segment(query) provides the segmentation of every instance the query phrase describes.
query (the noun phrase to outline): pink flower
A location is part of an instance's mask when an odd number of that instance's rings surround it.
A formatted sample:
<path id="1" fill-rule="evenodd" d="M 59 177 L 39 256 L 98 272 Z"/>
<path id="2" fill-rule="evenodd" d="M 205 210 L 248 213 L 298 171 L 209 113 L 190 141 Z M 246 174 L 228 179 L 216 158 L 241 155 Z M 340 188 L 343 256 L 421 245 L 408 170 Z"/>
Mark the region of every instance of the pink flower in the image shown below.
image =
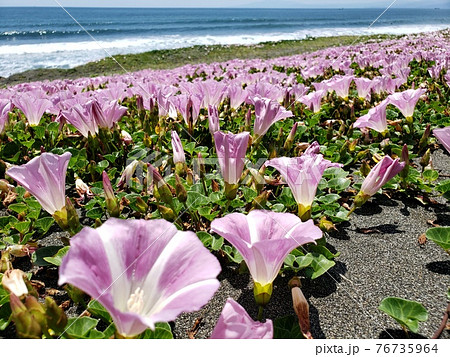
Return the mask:
<path id="1" fill-rule="evenodd" d="M 293 116 L 293 112 L 288 111 L 277 102 L 267 98 L 262 98 L 258 96 L 254 96 L 251 100 L 255 107 L 255 114 L 254 133 L 256 138 L 261 137 L 267 132 L 271 125 L 280 120 Z"/>
<path id="2" fill-rule="evenodd" d="M 369 110 L 368 114 L 365 115 L 356 120 L 354 124 L 354 128 L 370 128 L 380 133 L 386 132 L 388 130 L 386 116 L 386 108 L 389 103 L 385 100 L 377 106 Z"/>
<path id="3" fill-rule="evenodd" d="M 311 109 L 314 113 L 318 113 L 320 110 L 321 105 L 321 101 L 326 92 L 325 90 L 319 90 L 306 95 L 305 95 L 299 99 L 300 102 L 304 104 Z"/>
<path id="4" fill-rule="evenodd" d="M 434 135 L 450 154 L 450 126 L 447 126 L 447 127 L 439 129 L 434 129 L 433 132 Z"/>
<path id="5" fill-rule="evenodd" d="M 241 305 L 231 298 L 228 298 L 217 323 L 211 335 L 211 339 L 273 339 L 273 324 L 271 320 L 267 320 L 263 323 L 255 321 L 250 317 L 246 311 Z"/>
<path id="6" fill-rule="evenodd" d="M 328 88 L 335 91 L 337 96 L 338 96 L 344 99 L 348 98 L 348 94 L 351 83 L 355 77 L 351 76 L 337 76 L 330 79 L 327 83 Z"/>
<path id="7" fill-rule="evenodd" d="M 426 93 L 426 89 L 421 89 L 413 90 L 415 89 L 410 89 L 403 92 L 396 93 L 389 95 L 387 99 L 389 103 L 394 105 L 401 111 L 405 118 L 410 118 L 412 119 L 414 112 L 415 107 L 418 101 L 422 95 Z"/>
<path id="8" fill-rule="evenodd" d="M 291 190 L 294 197 L 299 207 L 299 214 L 301 218 L 305 214 L 307 215 L 303 218 L 309 219 L 309 214 L 316 192 L 319 183 L 325 170 L 330 167 L 342 167 L 343 164 L 333 163 L 323 158 L 323 155 L 319 154 L 320 148 L 319 143 L 315 142 L 299 157 L 282 157 L 269 160 L 264 165 L 273 167 L 279 171 Z"/>
<path id="9" fill-rule="evenodd" d="M 86 138 L 90 135 L 95 136 L 99 130 L 97 122 L 92 114 L 92 102 L 83 106 L 77 103 L 67 110 L 63 110 L 61 113 L 68 123 L 72 125 Z"/>
<path id="10" fill-rule="evenodd" d="M 214 135 L 216 150 L 223 178 L 225 182 L 231 185 L 234 185 L 238 183 L 241 177 L 245 163 L 245 159 L 249 138 L 249 132 L 243 132 L 238 134 L 224 133 L 218 130 Z"/>
<path id="11" fill-rule="evenodd" d="M 8 121 L 8 114 L 12 109 L 12 103 L 7 99 L 0 99 L 0 134 L 2 133 Z"/>
<path id="12" fill-rule="evenodd" d="M 228 89 L 227 93 L 230 100 L 230 107 L 233 109 L 237 109 L 246 101 L 248 94 L 248 92 L 238 85 L 231 85 Z"/>
<path id="13" fill-rule="evenodd" d="M 193 96 L 182 94 L 172 98 L 176 107 L 185 121 L 186 125 L 190 126 L 195 127 L 196 123 L 198 119 L 201 107 L 201 100 L 197 96 Z"/>
<path id="14" fill-rule="evenodd" d="M 96 100 L 90 102 L 91 106 L 92 114 L 99 128 L 104 128 L 109 129 L 113 128 L 114 124 L 118 122 L 126 113 L 128 109 L 127 107 L 121 106 L 118 104 L 117 100 L 107 101 L 100 102 Z"/>
<path id="15" fill-rule="evenodd" d="M 68 152 L 61 155 L 57 155 L 50 153 L 44 153 L 25 164 L 20 166 L 15 166 L 7 170 L 6 174 L 15 180 L 34 196 L 43 208 L 51 215 L 62 210 L 66 206 L 65 193 L 65 183 L 67 167 L 72 154 Z"/>
<path id="16" fill-rule="evenodd" d="M 172 131 L 171 134 L 171 140 L 173 151 L 173 161 L 175 164 L 180 163 L 185 163 L 185 155 L 183 147 L 180 139 L 176 131 Z"/>
<path id="17" fill-rule="evenodd" d="M 165 322 L 173 320 L 182 312 L 191 312 L 199 309 L 208 302 L 220 285 L 216 277 L 221 269 L 218 261 L 203 245 L 194 233 L 178 231 L 175 225 L 162 219 L 146 220 L 123 220 L 111 218 L 100 227 L 96 229 L 86 227 L 71 239 L 71 247 L 60 266 L 59 285 L 69 283 L 80 289 L 101 303 L 111 315 L 119 333 L 124 336 L 136 336 L 149 327 L 154 330 L 156 322 Z"/>
<path id="18" fill-rule="evenodd" d="M 39 123 L 45 111 L 53 106 L 52 102 L 45 98 L 40 97 L 40 93 L 29 92 L 25 92 L 17 95 L 13 99 L 13 104 L 21 110 L 24 114 L 27 119 L 28 123 L 33 126 L 39 125 Z"/>
<path id="19" fill-rule="evenodd" d="M 211 225 L 211 231 L 219 234 L 234 246 L 244 258 L 255 284 L 254 290 L 257 303 L 262 306 L 268 303 L 272 290 L 272 285 L 287 255 L 294 249 L 301 245 L 314 242 L 323 236 L 321 230 L 315 226 L 312 220 L 303 223 L 296 215 L 288 213 L 279 213 L 271 211 L 253 210 L 247 215 L 240 213 L 231 213 L 222 218 L 214 219 Z"/>
<path id="20" fill-rule="evenodd" d="M 371 99 L 372 80 L 371 80 L 367 78 L 355 78 L 354 81 L 356 85 L 359 98 L 367 100 Z"/>
<path id="21" fill-rule="evenodd" d="M 216 132 L 220 130 L 219 115 L 217 107 L 216 107 L 209 105 L 208 108 L 208 116 L 209 130 L 212 136 Z"/>
<path id="22" fill-rule="evenodd" d="M 404 168 L 405 164 L 404 162 L 400 163 L 398 159 L 393 160 L 390 156 L 385 156 L 382 160 L 375 165 L 365 179 L 361 187 L 361 191 L 364 195 L 368 196 L 372 196 L 383 186 L 390 180 L 395 176 Z"/>

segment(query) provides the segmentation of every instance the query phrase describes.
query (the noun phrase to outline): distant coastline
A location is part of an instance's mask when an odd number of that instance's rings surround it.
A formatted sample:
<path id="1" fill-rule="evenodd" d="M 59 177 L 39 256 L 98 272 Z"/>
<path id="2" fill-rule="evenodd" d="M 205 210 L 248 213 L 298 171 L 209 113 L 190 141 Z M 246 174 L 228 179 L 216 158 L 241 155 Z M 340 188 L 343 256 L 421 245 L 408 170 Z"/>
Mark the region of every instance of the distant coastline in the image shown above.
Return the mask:
<path id="1" fill-rule="evenodd" d="M 379 34 L 400 35 L 441 30 L 450 27 L 450 10 L 425 9 L 421 10 L 392 8 L 374 23 L 382 9 L 313 9 L 223 8 L 219 10 L 211 8 L 88 8 L 79 7 L 67 8 L 69 12 L 83 27 L 78 24 L 62 9 L 55 7 L 3 7 L 0 19 L 0 77 L 9 77 L 29 70 L 40 69 L 51 69 L 68 70 L 100 60 L 109 55 L 124 56 L 161 50 L 165 51 L 179 49 L 174 53 L 185 53 L 184 48 L 199 46 L 208 49 L 214 46 L 250 46 L 266 42 L 295 41 L 306 39 L 328 37 L 375 36 Z"/>
<path id="2" fill-rule="evenodd" d="M 228 61 L 234 59 L 251 59 L 256 58 L 267 59 L 293 55 L 310 52 L 330 47 L 353 45 L 357 39 L 359 44 L 371 40 L 378 41 L 397 38 L 402 36 L 385 35 L 361 36 L 352 36 L 324 37 L 293 41 L 266 42 L 253 45 L 226 45 L 198 46 L 166 50 L 156 50 L 138 54 L 118 55 L 113 57 L 128 71 L 133 72 L 145 69 L 169 69 L 189 64 L 196 64 Z M 70 69 L 35 69 L 12 75 L 7 78 L 0 77 L 0 87 L 26 82 L 61 79 L 74 79 L 84 77 L 92 77 L 125 73 L 121 68 L 112 58 L 106 58 L 92 62 Z"/>

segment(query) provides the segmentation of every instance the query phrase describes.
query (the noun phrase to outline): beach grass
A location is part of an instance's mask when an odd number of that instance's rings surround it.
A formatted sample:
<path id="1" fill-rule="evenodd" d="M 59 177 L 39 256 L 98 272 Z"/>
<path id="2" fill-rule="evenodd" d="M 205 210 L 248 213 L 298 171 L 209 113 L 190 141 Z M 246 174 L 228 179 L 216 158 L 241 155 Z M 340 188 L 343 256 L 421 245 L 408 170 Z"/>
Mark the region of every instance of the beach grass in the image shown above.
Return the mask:
<path id="1" fill-rule="evenodd" d="M 201 45 L 184 48 L 164 50 L 156 50 L 137 54 L 119 55 L 114 56 L 115 60 L 109 57 L 70 69 L 35 69 L 12 75 L 7 78 L 0 77 L 0 86 L 13 85 L 17 83 L 61 79 L 72 79 L 84 77 L 92 77 L 105 75 L 120 74 L 146 69 L 169 69 L 188 64 L 222 62 L 234 59 L 250 59 L 257 58 L 266 59 L 311 52 L 329 47 L 346 46 L 371 40 L 383 40 L 400 37 L 392 35 L 373 35 L 369 36 L 342 36 L 310 38 L 302 40 L 287 40 L 275 42 L 268 42 L 252 45 Z"/>

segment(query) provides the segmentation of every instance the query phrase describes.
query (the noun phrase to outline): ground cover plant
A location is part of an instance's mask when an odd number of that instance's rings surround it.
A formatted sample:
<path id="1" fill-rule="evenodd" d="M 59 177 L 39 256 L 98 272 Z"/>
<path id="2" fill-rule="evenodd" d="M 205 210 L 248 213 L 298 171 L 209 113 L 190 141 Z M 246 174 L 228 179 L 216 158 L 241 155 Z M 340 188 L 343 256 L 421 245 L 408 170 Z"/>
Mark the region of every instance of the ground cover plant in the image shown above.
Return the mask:
<path id="1" fill-rule="evenodd" d="M 370 207 L 378 196 L 414 200 L 424 206 L 439 205 L 448 209 L 450 180 L 431 164 L 434 151 L 450 148 L 450 82 L 449 31 L 445 31 L 381 41 L 374 40 L 348 47 L 329 48 L 312 53 L 266 60 L 257 59 L 185 66 L 169 70 L 147 70 L 123 75 L 24 83 L 0 90 L 0 175 L 1 203 L 0 328 L 2 335 L 35 338 L 173 338 L 174 322 L 180 315 L 201 310 L 220 288 L 219 273 L 232 267 L 235 275 L 251 276 L 254 301 L 258 313 L 252 314 L 229 296 L 208 338 L 314 338 L 310 307 L 302 286 L 329 274 L 339 262 L 339 253 L 328 242 L 331 233 L 342 231 L 355 214 Z M 420 323 L 428 319 L 428 312 L 420 303 L 407 299 L 407 286 L 403 297 L 382 296 L 379 308 L 398 322 L 407 335 L 419 331 Z M 281 275 L 288 280 L 293 314 L 269 319 L 264 314 L 278 301 L 274 282 Z M 424 235 L 448 252 L 449 227 L 434 227 Z M 201 322 L 196 323 L 188 337 L 195 338 Z M 440 337 L 445 321 L 434 337 Z"/>

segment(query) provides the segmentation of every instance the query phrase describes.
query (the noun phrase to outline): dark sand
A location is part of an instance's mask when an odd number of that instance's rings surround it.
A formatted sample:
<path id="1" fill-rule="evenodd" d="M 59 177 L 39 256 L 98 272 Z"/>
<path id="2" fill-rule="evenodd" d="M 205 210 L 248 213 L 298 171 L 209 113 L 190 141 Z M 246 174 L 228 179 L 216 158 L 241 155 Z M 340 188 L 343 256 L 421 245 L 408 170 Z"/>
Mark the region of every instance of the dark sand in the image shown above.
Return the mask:
<path id="1" fill-rule="evenodd" d="M 349 223 L 339 227 L 339 231 L 327 238 L 329 245 L 341 253 L 332 269 L 314 281 L 302 279 L 304 293 L 310 304 L 311 331 L 314 338 L 406 338 L 405 334 L 394 320 L 377 309 L 384 297 L 393 296 L 418 301 L 424 305 L 429 314 L 428 321 L 420 323 L 418 334 L 409 334 L 415 338 L 430 338 L 438 328 L 447 305 L 446 293 L 450 282 L 450 258 L 439 246 L 430 241 L 422 247 L 418 244 L 418 237 L 432 226 L 426 222 L 430 220 L 442 226 L 450 225 L 449 205 L 441 198 L 436 199 L 442 204 L 424 207 L 414 199 L 389 198 L 384 195 L 378 195 L 353 214 Z M 174 334 L 176 338 L 188 338 L 187 332 L 194 325 L 197 318 L 202 317 L 202 322 L 196 338 L 208 338 L 214 327 L 227 298 L 232 297 L 242 305 L 254 319 L 258 315 L 254 301 L 252 280 L 248 274 L 239 275 L 232 267 L 228 267 L 220 274 L 221 287 L 214 297 L 201 311 L 180 316 L 175 322 Z M 273 319 L 294 314 L 288 284 L 290 276 L 276 278 L 272 298 L 265 311 L 265 318 Z M 446 175 L 450 175 L 450 156 L 438 149 L 433 155 L 434 167 Z M 450 332 L 444 331 L 440 338 L 450 338 Z M 361 229 L 371 229 L 372 233 L 361 233 Z"/>

